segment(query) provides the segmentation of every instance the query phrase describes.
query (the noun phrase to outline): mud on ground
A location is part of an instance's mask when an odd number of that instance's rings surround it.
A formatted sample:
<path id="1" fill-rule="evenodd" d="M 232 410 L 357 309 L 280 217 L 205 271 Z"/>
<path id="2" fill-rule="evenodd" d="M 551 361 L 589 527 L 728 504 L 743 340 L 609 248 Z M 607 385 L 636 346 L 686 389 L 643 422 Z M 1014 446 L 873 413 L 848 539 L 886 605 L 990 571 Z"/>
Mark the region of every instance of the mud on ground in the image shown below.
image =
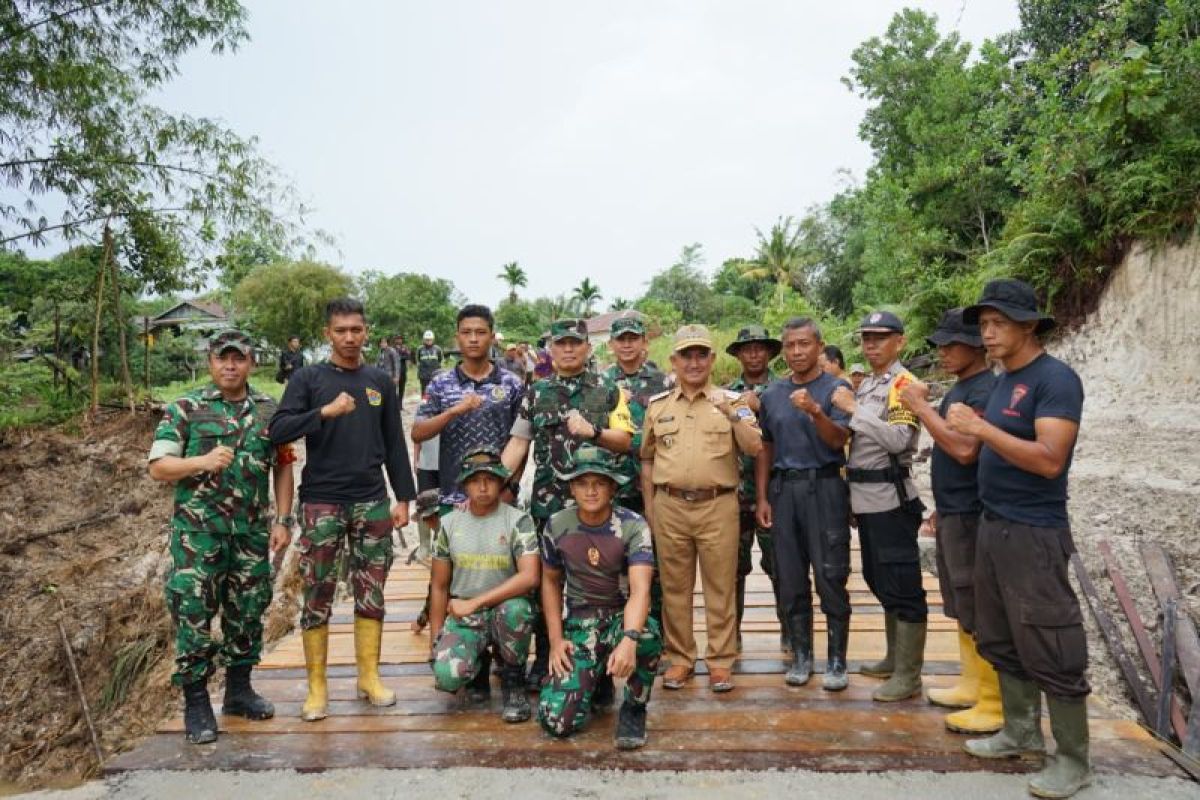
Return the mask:
<path id="1" fill-rule="evenodd" d="M 69 429 L 12 431 L 0 438 L 0 686 L 0 783 L 28 787 L 73 784 L 95 773 L 97 762 L 59 630 L 61 621 L 75 659 L 104 755 L 128 748 L 178 706 L 178 695 L 170 686 L 170 628 L 161 586 L 169 563 L 167 539 L 172 491 L 148 478 L 145 459 L 158 414 L 105 412 L 87 431 Z M 278 587 L 268 620 L 268 638 L 277 638 L 287 632 L 295 615 L 294 586 Z M 28 540 L 52 529 L 78 523 L 79 527 L 32 541 Z"/>

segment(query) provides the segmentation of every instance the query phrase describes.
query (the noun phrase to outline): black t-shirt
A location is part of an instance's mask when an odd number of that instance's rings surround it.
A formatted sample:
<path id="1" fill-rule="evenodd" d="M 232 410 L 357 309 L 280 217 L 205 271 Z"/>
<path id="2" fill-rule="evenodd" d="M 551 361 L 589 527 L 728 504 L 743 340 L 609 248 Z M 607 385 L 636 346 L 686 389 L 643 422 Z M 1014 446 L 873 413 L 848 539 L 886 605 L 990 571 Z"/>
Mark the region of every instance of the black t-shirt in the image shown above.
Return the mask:
<path id="1" fill-rule="evenodd" d="M 798 389 L 805 389 L 835 423 L 844 427 L 849 424 L 849 417 L 833 405 L 831 399 L 834 391 L 838 386 L 852 387 L 845 381 L 822 372 L 816 379 L 804 384 L 793 383 L 791 375 L 774 381 L 765 389 L 760 397 L 759 423 L 764 441 L 772 443 L 774 456 L 772 469 L 815 469 L 831 465 L 844 465 L 845 455 L 843 448 L 830 448 L 820 437 L 810 417 L 791 404 L 791 394 Z"/>
<path id="2" fill-rule="evenodd" d="M 982 510 L 977 479 L 977 462 L 965 466 L 944 451 L 935 442 L 932 453 L 932 490 L 937 510 L 940 514 L 956 514 L 977 513 Z M 950 406 L 955 403 L 963 403 L 982 415 L 997 378 L 990 370 L 985 369 L 975 375 L 957 382 L 946 394 L 939 408 L 940 415 L 944 418 Z"/>
<path id="3" fill-rule="evenodd" d="M 388 494 L 380 466 L 386 466 L 388 479 L 397 500 L 412 500 L 416 495 L 396 391 L 389 374 L 368 365 L 349 371 L 327 362 L 302 368 L 294 374 L 270 423 L 269 433 L 273 444 L 283 444 L 305 437 L 306 459 L 300 486 L 301 502 L 344 504 L 385 500 Z M 328 420 L 321 420 L 320 408 L 335 399 L 344 390 L 356 401 L 355 409 L 348 414 Z"/>
<path id="4" fill-rule="evenodd" d="M 1078 423 L 1081 419 L 1084 394 L 1082 383 L 1075 371 L 1058 359 L 1044 353 L 1022 368 L 999 376 L 986 407 L 985 418 L 989 423 L 1014 436 L 1031 441 L 1036 439 L 1035 421 L 1040 418 L 1060 418 Z M 1074 444 L 1062 473 L 1055 478 L 1047 479 L 1012 465 L 985 444 L 980 453 L 978 475 L 981 502 L 988 511 L 1012 521 L 1040 527 L 1064 528 L 1069 526 L 1067 511 L 1068 474 L 1073 456 Z"/>

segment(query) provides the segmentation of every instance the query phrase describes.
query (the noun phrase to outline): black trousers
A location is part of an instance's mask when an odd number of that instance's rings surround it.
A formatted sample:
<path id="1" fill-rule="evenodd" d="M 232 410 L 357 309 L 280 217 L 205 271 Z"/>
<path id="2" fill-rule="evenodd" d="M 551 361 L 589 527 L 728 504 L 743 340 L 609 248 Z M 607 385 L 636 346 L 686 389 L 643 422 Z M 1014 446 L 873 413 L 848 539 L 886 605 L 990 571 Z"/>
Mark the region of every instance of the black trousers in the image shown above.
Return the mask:
<path id="1" fill-rule="evenodd" d="M 812 615 L 810 568 L 815 582 L 822 612 L 828 619 L 848 620 L 852 611 L 846 585 L 850 570 L 849 498 L 847 486 L 839 476 L 794 479 L 772 478 L 768 492 L 772 513 L 772 532 L 779 606 L 785 620 Z"/>
<path id="2" fill-rule="evenodd" d="M 895 615 L 901 622 L 916 623 L 927 621 L 928 607 L 920 569 L 917 536 L 922 517 L 918 506 L 907 509 L 903 506 L 885 512 L 856 514 L 861 544 L 864 577 L 868 586 L 887 612 Z"/>
<path id="3" fill-rule="evenodd" d="M 1068 578 L 1068 562 L 1075 549 L 1069 528 L 1041 528 L 1014 522 L 984 513 L 979 526 L 975 565 L 976 639 L 980 654 L 998 670 L 1034 682 L 1048 695 L 1068 699 L 1084 697 L 1091 691 L 1085 675 L 1088 662 L 1087 643 L 1080 605 Z"/>
<path id="4" fill-rule="evenodd" d="M 959 514 L 943 514 L 939 512 L 937 516 L 936 537 L 936 557 L 939 583 L 945 616 L 958 620 L 961 627 L 968 633 L 975 633 L 975 600 L 974 575 L 979 514 L 975 513 Z"/>

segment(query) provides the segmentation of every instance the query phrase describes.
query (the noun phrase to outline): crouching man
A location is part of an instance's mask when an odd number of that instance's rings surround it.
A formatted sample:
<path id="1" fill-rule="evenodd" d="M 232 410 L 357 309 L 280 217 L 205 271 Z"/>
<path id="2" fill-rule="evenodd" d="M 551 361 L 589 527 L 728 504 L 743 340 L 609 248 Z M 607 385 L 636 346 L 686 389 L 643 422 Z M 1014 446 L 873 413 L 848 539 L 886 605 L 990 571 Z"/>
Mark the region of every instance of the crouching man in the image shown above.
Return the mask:
<path id="1" fill-rule="evenodd" d="M 545 731 L 563 738 L 580 729 L 588 718 L 598 684 L 604 676 L 627 679 L 614 740 L 618 749 L 637 749 L 646 743 L 646 711 L 662 647 L 660 625 L 648 616 L 654 562 L 650 531 L 645 519 L 634 512 L 612 505 L 618 488 L 626 479 L 613 455 L 597 447 L 585 444 L 576 452 L 574 471 L 558 477 L 567 482 L 576 504 L 550 516 L 542 542 L 542 598 L 550 643 L 550 678 L 541 691 L 538 717 Z M 622 576 L 627 576 L 628 596 L 621 590 Z"/>
<path id="2" fill-rule="evenodd" d="M 528 595 L 539 585 L 538 545 L 534 524 L 528 514 L 500 501 L 500 494 L 512 474 L 502 465 L 498 449 L 480 448 L 466 454 L 458 480 L 468 497 L 464 508 L 456 508 L 441 518 L 434 542 L 429 613 L 433 644 L 431 660 L 437 689 L 453 693 L 472 683 L 481 672 L 486 682 L 490 650 L 501 663 L 501 677 L 504 699 L 502 718 L 509 723 L 529 720 L 531 711 L 524 687 L 524 669 L 532 633 L 533 615 Z"/>

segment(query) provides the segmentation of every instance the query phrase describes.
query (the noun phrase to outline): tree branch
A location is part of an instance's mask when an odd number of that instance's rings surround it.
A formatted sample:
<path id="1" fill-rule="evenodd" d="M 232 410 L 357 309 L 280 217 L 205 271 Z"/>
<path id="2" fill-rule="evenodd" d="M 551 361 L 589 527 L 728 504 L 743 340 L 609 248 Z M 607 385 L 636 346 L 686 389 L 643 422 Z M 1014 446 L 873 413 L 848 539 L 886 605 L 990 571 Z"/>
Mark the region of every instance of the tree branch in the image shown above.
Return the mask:
<path id="1" fill-rule="evenodd" d="M 114 2 L 114 0 L 95 0 L 95 2 L 89 2 L 48 16 L 32 23 L 23 28 L 14 31 L 10 34 L 0 39 L 0 45 L 5 44 L 28 33 L 37 28 L 50 23 L 81 12 L 91 10 Z"/>

